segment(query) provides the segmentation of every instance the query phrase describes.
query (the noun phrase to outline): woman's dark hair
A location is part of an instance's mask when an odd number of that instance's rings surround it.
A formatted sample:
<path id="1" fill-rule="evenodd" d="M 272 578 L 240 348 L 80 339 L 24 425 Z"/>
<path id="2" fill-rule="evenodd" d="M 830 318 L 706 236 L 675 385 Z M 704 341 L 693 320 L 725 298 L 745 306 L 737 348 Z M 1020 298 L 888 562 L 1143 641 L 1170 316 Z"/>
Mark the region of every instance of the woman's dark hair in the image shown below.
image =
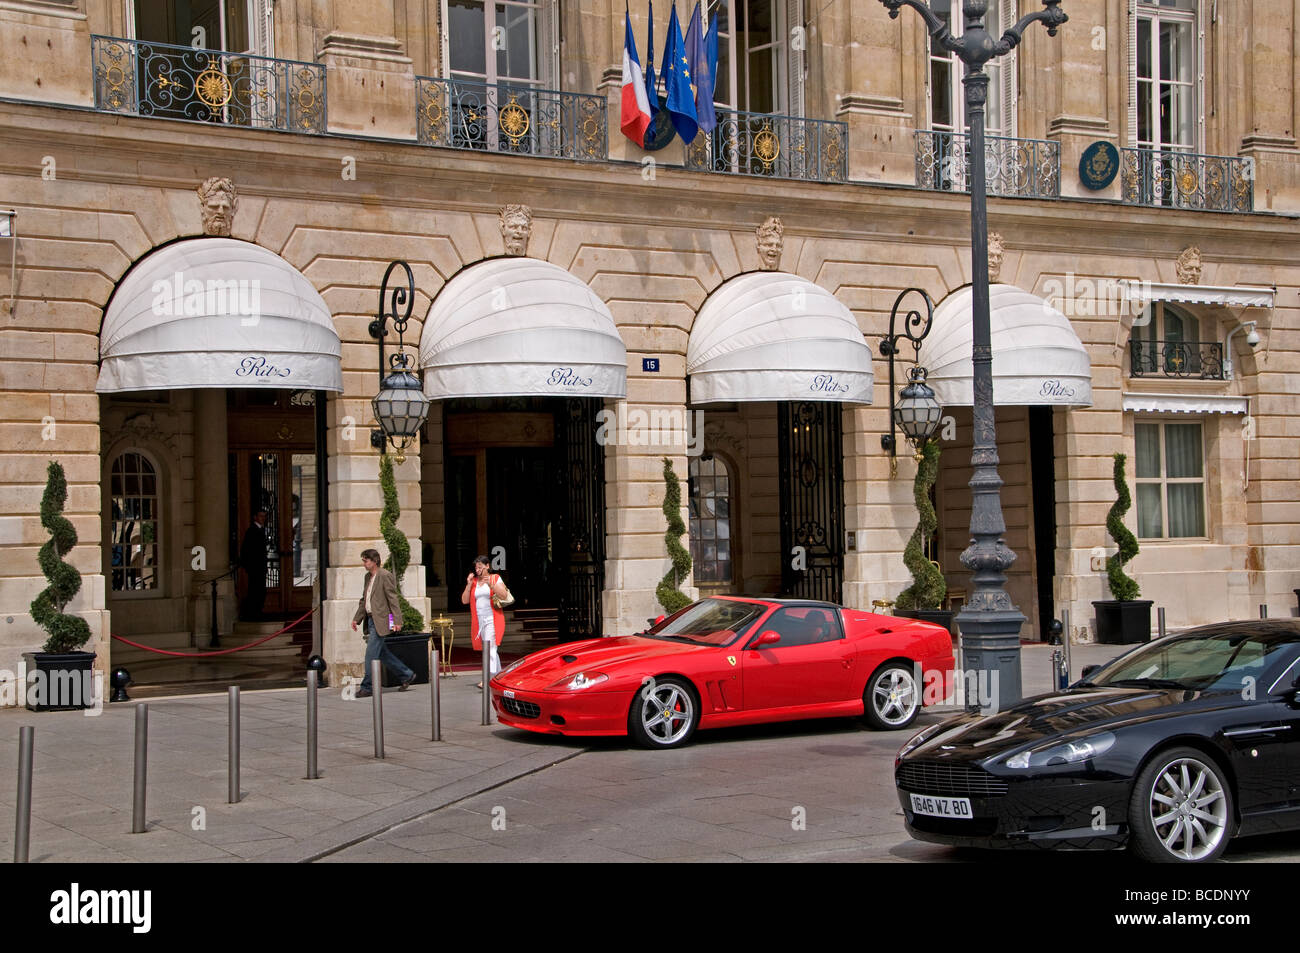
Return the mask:
<path id="1" fill-rule="evenodd" d="M 479 555 L 475 557 L 474 562 L 476 564 L 483 564 L 490 567 L 491 565 L 491 561 L 487 555 Z"/>

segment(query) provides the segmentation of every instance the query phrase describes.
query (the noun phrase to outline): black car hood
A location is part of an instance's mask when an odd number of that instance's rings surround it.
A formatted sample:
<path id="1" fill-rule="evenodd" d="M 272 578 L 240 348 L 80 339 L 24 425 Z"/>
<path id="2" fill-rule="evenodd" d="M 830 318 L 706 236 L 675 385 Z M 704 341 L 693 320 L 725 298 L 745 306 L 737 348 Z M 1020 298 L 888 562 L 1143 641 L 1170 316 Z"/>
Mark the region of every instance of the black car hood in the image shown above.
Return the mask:
<path id="1" fill-rule="evenodd" d="M 970 713 L 951 720 L 907 756 L 967 760 L 983 760 L 999 753 L 1064 737 L 1114 729 L 1134 722 L 1180 714 L 1191 708 L 1198 710 L 1240 701 L 1239 696 L 1222 693 L 1207 695 L 1181 689 L 1108 688 L 1077 688 L 1064 692 L 1027 699 L 1005 711 L 987 715 Z"/>

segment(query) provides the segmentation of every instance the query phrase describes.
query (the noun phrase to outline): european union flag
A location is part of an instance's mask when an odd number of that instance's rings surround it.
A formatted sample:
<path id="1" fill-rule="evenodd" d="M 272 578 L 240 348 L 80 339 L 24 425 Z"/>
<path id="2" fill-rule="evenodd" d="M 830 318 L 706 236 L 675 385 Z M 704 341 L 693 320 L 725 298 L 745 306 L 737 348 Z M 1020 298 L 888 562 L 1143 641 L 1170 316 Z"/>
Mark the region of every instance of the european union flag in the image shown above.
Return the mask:
<path id="1" fill-rule="evenodd" d="M 666 106 L 675 129 L 684 142 L 688 144 L 693 141 L 697 133 L 698 124 L 694 98 L 691 88 L 692 74 L 674 4 L 670 16 L 666 49 L 662 69 L 666 90 Z"/>
<path id="2" fill-rule="evenodd" d="M 695 90 L 694 100 L 699 131 L 709 133 L 716 127 L 717 122 L 713 104 L 714 92 L 714 81 L 708 58 L 707 43 L 701 17 L 701 8 L 697 0 L 687 32 L 685 42 L 686 57 L 688 61 Z"/>
<path id="3" fill-rule="evenodd" d="M 657 82 L 653 62 L 654 56 L 653 5 L 650 1 L 648 15 L 648 25 L 647 58 L 645 68 L 645 83 L 651 118 L 650 128 L 654 128 L 654 119 L 659 111 L 659 99 L 657 91 Z"/>

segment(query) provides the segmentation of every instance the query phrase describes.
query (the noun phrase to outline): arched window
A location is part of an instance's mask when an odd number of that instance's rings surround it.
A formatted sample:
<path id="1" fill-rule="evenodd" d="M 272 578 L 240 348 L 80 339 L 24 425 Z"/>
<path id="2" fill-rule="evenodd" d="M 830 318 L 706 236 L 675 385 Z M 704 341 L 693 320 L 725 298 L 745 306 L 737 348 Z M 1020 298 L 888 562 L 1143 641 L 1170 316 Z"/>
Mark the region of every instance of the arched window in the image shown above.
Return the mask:
<path id="1" fill-rule="evenodd" d="M 731 585 L 733 581 L 733 561 L 730 492 L 731 477 L 724 461 L 712 454 L 691 458 L 689 467 L 690 501 L 690 525 L 689 530 L 695 583 L 705 586 Z"/>
<path id="2" fill-rule="evenodd" d="M 127 451 L 114 458 L 110 473 L 110 502 L 111 592 L 154 590 L 159 589 L 159 478 L 154 464 L 140 452 Z"/>

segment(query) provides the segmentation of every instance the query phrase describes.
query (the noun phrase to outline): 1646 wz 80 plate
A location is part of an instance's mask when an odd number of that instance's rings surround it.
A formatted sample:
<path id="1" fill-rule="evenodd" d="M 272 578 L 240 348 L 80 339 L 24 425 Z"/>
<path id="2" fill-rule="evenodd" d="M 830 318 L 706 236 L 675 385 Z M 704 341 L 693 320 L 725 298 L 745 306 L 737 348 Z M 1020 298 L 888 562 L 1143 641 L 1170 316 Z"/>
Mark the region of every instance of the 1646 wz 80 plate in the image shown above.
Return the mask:
<path id="1" fill-rule="evenodd" d="M 915 814 L 956 819 L 971 819 L 973 815 L 969 798 L 961 798 L 919 795 L 912 792 L 911 797 L 912 810 Z"/>

